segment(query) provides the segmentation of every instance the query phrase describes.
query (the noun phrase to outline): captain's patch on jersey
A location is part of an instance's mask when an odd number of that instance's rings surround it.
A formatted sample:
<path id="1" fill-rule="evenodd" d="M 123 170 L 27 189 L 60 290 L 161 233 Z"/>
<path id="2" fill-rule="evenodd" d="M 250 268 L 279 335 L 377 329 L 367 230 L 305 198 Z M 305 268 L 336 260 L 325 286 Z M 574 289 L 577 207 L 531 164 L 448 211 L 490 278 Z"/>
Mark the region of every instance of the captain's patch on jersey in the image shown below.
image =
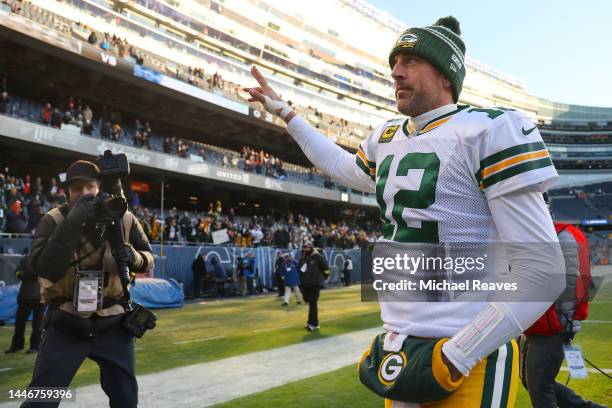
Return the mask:
<path id="1" fill-rule="evenodd" d="M 399 125 L 393 125 L 388 127 L 382 132 L 382 133 L 379 139 L 378 143 L 387 143 L 391 141 L 399 128 Z"/>

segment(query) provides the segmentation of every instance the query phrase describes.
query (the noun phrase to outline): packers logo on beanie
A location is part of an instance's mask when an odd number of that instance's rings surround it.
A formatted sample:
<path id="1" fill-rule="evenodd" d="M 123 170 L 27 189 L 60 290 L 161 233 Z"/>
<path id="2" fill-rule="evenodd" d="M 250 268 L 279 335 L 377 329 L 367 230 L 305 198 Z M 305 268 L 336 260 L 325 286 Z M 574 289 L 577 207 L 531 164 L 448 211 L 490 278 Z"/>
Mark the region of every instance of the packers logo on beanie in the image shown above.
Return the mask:
<path id="1" fill-rule="evenodd" d="M 438 19 L 432 26 L 419 28 L 415 27 L 405 30 L 397 39 L 389 55 L 389 63 L 392 70 L 395 56 L 400 53 L 408 53 L 416 55 L 428 61 L 450 80 L 452 84 L 454 101 L 457 102 L 461 91 L 466 72 L 464 61 L 465 51 L 465 45 L 460 35 L 461 33 L 459 23 L 453 16 Z"/>

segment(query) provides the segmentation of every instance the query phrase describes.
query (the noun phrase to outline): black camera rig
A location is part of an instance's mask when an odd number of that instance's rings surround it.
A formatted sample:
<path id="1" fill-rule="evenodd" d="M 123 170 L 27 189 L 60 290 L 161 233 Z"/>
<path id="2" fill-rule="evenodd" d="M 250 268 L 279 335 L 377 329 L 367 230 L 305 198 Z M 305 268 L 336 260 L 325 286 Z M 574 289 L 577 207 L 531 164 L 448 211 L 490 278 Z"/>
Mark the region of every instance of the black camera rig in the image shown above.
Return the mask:
<path id="1" fill-rule="evenodd" d="M 122 182 L 130 173 L 129 161 L 124 153 L 114 155 L 110 150 L 106 150 L 103 155 L 98 157 L 98 163 L 102 185 L 101 191 L 97 198 L 95 213 L 96 224 L 102 224 L 101 230 L 111 244 L 111 249 L 120 248 L 126 244 L 123 234 L 123 217 L 128 208 L 122 186 Z M 138 338 L 142 337 L 147 330 L 155 328 L 157 316 L 143 306 L 132 301 L 130 296 L 129 287 L 131 283 L 129 267 L 126 262 L 117 261 L 118 270 L 121 281 L 126 302 L 126 315 L 123 322 L 125 328 L 133 335 Z"/>

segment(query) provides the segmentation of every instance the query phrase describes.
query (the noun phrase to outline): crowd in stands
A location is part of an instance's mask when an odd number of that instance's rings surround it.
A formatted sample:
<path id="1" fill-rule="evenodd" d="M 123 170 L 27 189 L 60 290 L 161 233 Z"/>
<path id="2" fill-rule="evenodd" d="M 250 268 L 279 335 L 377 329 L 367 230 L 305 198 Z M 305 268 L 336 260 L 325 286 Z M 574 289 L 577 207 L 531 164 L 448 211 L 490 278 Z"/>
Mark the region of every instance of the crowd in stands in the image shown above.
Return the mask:
<path id="1" fill-rule="evenodd" d="M 589 170 L 608 169 L 612 168 L 612 161 L 604 159 L 582 159 L 578 160 L 554 160 L 555 167 L 558 169 L 587 169 Z"/>
<path id="2" fill-rule="evenodd" d="M 154 135 L 151 123 L 139 118 L 134 119 L 133 126 L 124 126 L 125 122 L 132 123 L 129 119 L 124 119 L 124 115 L 118 110 L 103 105 L 99 114 L 95 115 L 90 105 L 69 95 L 65 102 L 54 105 L 48 101 L 43 104 L 39 113 L 34 115 L 33 119 L 54 128 L 68 128 L 72 126 L 83 134 L 96 137 L 145 149 L 163 151 L 164 153 L 198 161 L 211 161 L 217 165 L 252 172 L 281 180 L 289 180 L 295 182 L 312 183 L 316 175 L 321 179 L 320 186 L 332 189 L 336 186 L 330 181 L 323 182 L 322 173 L 313 167 L 306 167 L 285 162 L 263 150 L 257 150 L 245 145 L 240 152 L 175 136 L 162 137 Z M 12 100 L 9 96 L 6 77 L 4 78 L 0 112 L 16 116 L 24 116 L 19 105 L 28 103 L 22 99 Z M 306 177 L 289 177 L 287 171 L 308 176 Z M 155 145 L 151 140 L 156 138 L 160 140 L 159 145 Z"/>
<path id="3" fill-rule="evenodd" d="M 363 248 L 376 239 L 380 235 L 373 221 L 358 223 L 344 220 L 332 222 L 317 218 L 312 219 L 301 214 L 295 215 L 290 212 L 285 216 L 275 218 L 271 215 L 246 217 L 236 215 L 234 207 L 224 211 L 221 202 L 210 203 L 208 211 L 200 212 L 179 211 L 175 208 L 170 209 L 162 221 L 159 211 L 136 206 L 133 211 L 141 222 L 146 234 L 152 242 L 163 241 L 172 244 L 197 243 L 206 244 L 221 243 L 241 247 L 273 246 L 283 248 L 300 248 L 305 241 L 312 241 L 316 247 L 335 247 L 344 249 Z M 221 241 L 216 241 L 213 237 L 213 233 L 221 231 Z"/>
<path id="4" fill-rule="evenodd" d="M 603 233 L 597 234 L 595 233 L 587 234 L 590 244 L 591 260 L 592 264 L 597 265 L 609 265 L 611 261 L 612 253 L 612 233 Z"/>
<path id="5" fill-rule="evenodd" d="M 577 131 L 612 131 L 612 120 L 605 123 L 589 122 L 585 124 L 569 123 L 556 123 L 546 124 L 542 123 L 538 124 L 538 127 L 545 130 Z"/>
<path id="6" fill-rule="evenodd" d="M 262 174 L 283 180 L 287 180 L 287 175 L 283 167 L 283 162 L 282 160 L 271 155 L 263 150 L 258 151 L 247 146 L 243 146 L 241 153 L 232 155 L 224 154 L 223 159 L 223 167 L 240 168 L 245 171 L 254 172 L 258 174 Z"/>
<path id="7" fill-rule="evenodd" d="M 19 13 L 21 12 L 24 1 L 22 0 L 2 0 L 2 4 L 4 4 L 10 7 L 11 12 L 15 13 Z"/>
<path id="8" fill-rule="evenodd" d="M 227 240 L 224 244 L 245 247 L 267 246 L 271 245 L 286 248 L 300 248 L 304 240 L 311 240 L 321 247 L 337 247 L 347 249 L 364 246 L 379 235 L 375 223 L 371 221 L 357 223 L 344 220 L 332 222 L 317 218 L 313 219 L 303 215 L 289 213 L 282 217 L 262 216 L 247 217 L 238 215 L 232 207 L 225 211 L 220 201 L 210 204 L 207 211 L 199 212 L 178 211 L 175 207 L 171 209 L 161 217 L 159 212 L 142 206 L 137 194 L 131 193 L 130 198 L 131 209 L 141 221 L 143 227 L 151 242 L 162 241 L 169 243 L 213 243 L 213 232 L 223 230 L 227 231 Z M 10 168 L 3 166 L 0 170 L 0 232 L 14 234 L 33 234 L 40 218 L 50 209 L 67 203 L 67 194 L 56 178 L 44 181 L 41 177 L 32 178 L 28 173 L 24 176 L 13 174 Z"/>
<path id="9" fill-rule="evenodd" d="M 227 44 L 234 48 L 239 49 L 256 57 L 262 58 L 277 65 L 300 74 L 309 76 L 333 86 L 345 89 L 349 89 L 354 93 L 384 103 L 394 103 L 388 99 L 375 94 L 361 87 L 355 87 L 339 81 L 332 75 L 323 74 L 312 70 L 305 64 L 298 64 L 282 51 L 269 45 L 264 46 L 264 50 L 227 33 L 206 25 L 192 17 L 165 5 L 155 0 L 135 0 L 153 12 L 160 14 L 207 36 Z M 332 58 L 327 58 L 309 47 L 308 55 L 315 59 L 326 59 L 328 63 L 341 70 L 345 70 L 351 73 L 383 84 L 387 86 L 391 86 L 390 80 L 376 76 L 362 68 L 354 67 L 347 64 L 339 64 Z M 220 13 L 220 5 L 213 3 L 210 10 Z M 289 48 L 295 48 L 294 44 L 287 44 Z M 255 24 L 255 22 L 250 22 L 249 24 Z"/>
<path id="10" fill-rule="evenodd" d="M 569 134 L 565 135 L 561 134 L 542 132 L 542 137 L 545 143 L 550 143 L 573 144 L 612 144 L 612 134 L 587 134 L 589 135 L 581 134 Z"/>
<path id="11" fill-rule="evenodd" d="M 52 178 L 48 184 L 44 185 L 41 177 L 36 177 L 33 181 L 29 174 L 22 177 L 11 172 L 10 168 L 3 165 L 0 169 L 0 232 L 15 234 L 31 234 L 34 230 L 40 219 L 49 209 L 67 202 L 65 190 L 61 187 L 56 178 Z"/>
<path id="12" fill-rule="evenodd" d="M 210 91 L 218 92 L 229 98 L 248 105 L 248 95 L 240 91 L 244 84 L 237 84 L 223 78 L 216 68 L 212 65 L 207 69 L 201 66 L 183 66 L 173 61 L 165 59 L 144 49 L 137 49 L 124 38 L 120 38 L 114 34 L 97 32 L 90 27 L 80 22 L 74 22 L 64 17 L 50 13 L 26 1 L 23 10 L 19 9 L 18 13 L 26 17 L 55 28 L 59 26 L 68 30 L 68 34 L 98 47 L 108 53 L 116 56 L 164 73 L 175 78 Z M 332 115 L 318 111 L 311 106 L 301 106 L 293 103 L 293 108 L 334 141 L 348 146 L 357 147 L 358 143 L 374 129 L 371 127 L 337 118 Z M 180 49 L 179 44 L 169 38 L 165 43 L 167 47 Z"/>

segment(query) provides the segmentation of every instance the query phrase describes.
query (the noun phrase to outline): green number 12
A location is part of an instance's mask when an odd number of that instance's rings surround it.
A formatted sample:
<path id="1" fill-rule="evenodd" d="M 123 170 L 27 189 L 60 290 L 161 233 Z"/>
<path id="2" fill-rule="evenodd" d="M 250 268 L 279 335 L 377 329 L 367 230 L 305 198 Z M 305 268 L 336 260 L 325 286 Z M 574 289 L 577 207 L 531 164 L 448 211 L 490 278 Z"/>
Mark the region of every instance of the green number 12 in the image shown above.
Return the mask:
<path id="1" fill-rule="evenodd" d="M 397 225 L 397 231 L 386 216 L 387 206 L 383 197 L 384 192 L 394 155 L 387 156 L 382 162 L 377 170 L 378 180 L 376 184 L 377 201 L 380 208 L 380 215 L 383 222 L 382 230 L 384 238 L 398 242 L 415 243 L 419 242 L 438 243 L 438 221 L 421 221 L 421 227 L 417 228 L 408 226 L 402 216 L 404 208 L 425 209 L 435 202 L 435 194 L 440 162 L 435 153 L 408 153 L 400 161 L 396 173 L 397 177 L 407 176 L 409 170 L 420 169 L 424 170 L 419 190 L 400 190 L 393 196 L 393 208 L 391 214 Z"/>

